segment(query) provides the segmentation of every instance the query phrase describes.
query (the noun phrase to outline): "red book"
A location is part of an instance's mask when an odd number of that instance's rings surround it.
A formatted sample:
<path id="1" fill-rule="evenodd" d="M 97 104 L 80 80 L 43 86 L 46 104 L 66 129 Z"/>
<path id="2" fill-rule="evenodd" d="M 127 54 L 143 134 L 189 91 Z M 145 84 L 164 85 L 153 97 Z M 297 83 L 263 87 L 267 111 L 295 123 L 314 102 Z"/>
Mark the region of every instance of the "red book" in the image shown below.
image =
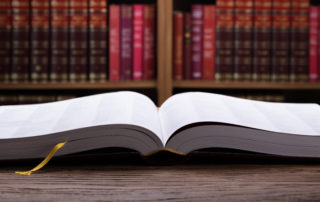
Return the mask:
<path id="1" fill-rule="evenodd" d="M 151 80 L 155 78 L 155 6 L 153 5 L 144 5 L 144 44 L 143 65 L 143 78 L 146 80 Z"/>
<path id="2" fill-rule="evenodd" d="M 184 18 L 184 53 L 183 51 L 184 59 L 183 63 L 184 65 L 183 67 L 184 79 L 192 79 L 192 67 L 191 54 L 192 56 L 191 49 L 191 32 L 192 18 L 191 13 L 185 13 Z"/>
<path id="3" fill-rule="evenodd" d="M 176 80 L 182 80 L 183 78 L 183 44 L 184 24 L 184 16 L 182 12 L 175 12 L 173 16 L 174 24 L 174 29 L 173 48 L 173 70 L 174 70 L 173 74 L 173 78 Z"/>
<path id="4" fill-rule="evenodd" d="M 143 76 L 143 57 L 144 49 L 143 51 L 144 46 L 143 39 L 144 38 L 143 34 L 144 28 L 143 30 L 144 24 L 143 25 L 144 13 L 144 6 L 139 4 L 135 4 L 137 5 L 133 5 L 133 80 L 142 80 Z"/>
<path id="5" fill-rule="evenodd" d="M 203 5 L 192 5 L 192 27 L 191 32 L 192 52 L 192 78 L 198 80 L 202 79 L 203 77 L 202 73 L 203 71 Z"/>
<path id="6" fill-rule="evenodd" d="M 320 39 L 320 7 L 318 6 L 311 6 L 310 9 L 310 18 L 309 45 L 310 49 L 309 56 L 309 80 L 312 82 L 319 81 L 320 79 L 320 63 L 319 59 L 320 55 L 319 53 L 320 45 L 319 47 Z"/>
<path id="7" fill-rule="evenodd" d="M 11 0 L 2 0 L 0 3 L 0 31 L 1 35 L 0 40 L 0 81 L 9 81 L 10 60 L 11 43 L 11 27 L 12 29 L 11 22 Z"/>
<path id="8" fill-rule="evenodd" d="M 118 5 L 110 5 L 109 7 L 110 11 L 109 26 L 110 24 L 109 39 L 109 78 L 111 81 L 115 81 L 120 80 L 120 6 Z"/>
<path id="9" fill-rule="evenodd" d="M 216 16 L 215 15 L 216 11 L 216 7 L 212 5 L 205 5 L 204 8 L 204 20 L 203 35 L 204 33 L 203 40 L 203 79 L 208 80 L 212 80 L 214 79 L 215 67 L 215 31 L 215 20 Z"/>

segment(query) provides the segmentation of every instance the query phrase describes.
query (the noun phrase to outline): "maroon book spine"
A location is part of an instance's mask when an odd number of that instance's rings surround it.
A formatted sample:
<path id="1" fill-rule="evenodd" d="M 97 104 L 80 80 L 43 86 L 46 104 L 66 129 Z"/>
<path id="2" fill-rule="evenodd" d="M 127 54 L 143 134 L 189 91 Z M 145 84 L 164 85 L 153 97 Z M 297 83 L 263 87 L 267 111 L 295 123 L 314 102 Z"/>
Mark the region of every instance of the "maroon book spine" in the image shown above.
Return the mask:
<path id="1" fill-rule="evenodd" d="M 184 19 L 183 21 L 184 14 L 181 12 L 175 12 L 173 16 L 174 23 L 174 27 L 173 50 L 173 78 L 176 80 L 182 80 L 183 78 L 183 25 Z"/>
<path id="2" fill-rule="evenodd" d="M 121 63 L 120 70 L 120 79 L 123 80 L 131 80 L 132 78 L 132 72 L 133 68 L 132 67 L 133 55 L 132 51 L 133 45 L 133 40 L 132 36 L 133 32 L 133 10 L 132 5 L 121 5 L 121 56 L 120 65 Z"/>
<path id="3" fill-rule="evenodd" d="M 309 55 L 309 78 L 310 82 L 314 82 L 319 81 L 320 77 L 320 63 L 319 58 L 320 54 L 320 45 L 319 47 L 320 41 L 320 7 L 318 6 L 311 6 L 310 11 L 310 21 L 309 42 L 309 48 L 310 46 Z"/>
<path id="4" fill-rule="evenodd" d="M 254 18 L 254 41 L 253 48 L 254 46 L 253 57 L 253 81 L 270 81 L 271 77 L 271 58 L 272 24 L 272 0 L 255 0 L 254 11 L 255 11 Z"/>
<path id="5" fill-rule="evenodd" d="M 70 73 L 69 78 L 70 76 L 70 81 L 74 82 L 81 81 L 87 81 L 87 75 L 88 53 L 88 22 L 88 0 L 70 0 Z"/>
<path id="6" fill-rule="evenodd" d="M 12 0 L 12 15 L 13 19 L 12 24 L 12 54 L 11 79 L 13 82 L 28 81 L 29 77 L 29 38 L 30 20 L 29 22 L 30 16 L 30 0 Z"/>
<path id="7" fill-rule="evenodd" d="M 69 0 L 51 0 L 51 22 L 50 26 L 51 26 L 51 49 L 50 53 L 51 57 L 50 62 L 50 80 L 54 82 L 68 81 L 69 52 L 69 25 L 70 21 L 69 10 Z"/>
<path id="8" fill-rule="evenodd" d="M 233 80 L 234 55 L 234 7 L 235 5 L 234 0 L 217 0 L 217 8 L 216 15 L 217 13 L 216 32 L 216 68 L 215 79 L 219 81 L 226 80 Z"/>
<path id="9" fill-rule="evenodd" d="M 192 79 L 198 80 L 202 79 L 203 75 L 202 76 L 203 70 L 203 6 L 201 5 L 192 5 L 192 32 L 191 36 L 192 46 Z"/>
<path id="10" fill-rule="evenodd" d="M 1 35 L 0 40 L 0 81 L 5 82 L 9 81 L 10 60 L 11 44 L 11 27 L 12 29 L 11 22 L 11 18 L 12 20 L 11 13 L 11 0 L 2 0 L 0 3 L 0 31 Z"/>
<path id="11" fill-rule="evenodd" d="M 155 78 L 155 6 L 153 5 L 144 5 L 144 42 L 143 40 L 144 45 L 143 64 L 143 79 L 146 80 L 151 80 Z"/>
<path id="12" fill-rule="evenodd" d="M 31 80 L 39 82 L 48 80 L 49 50 L 49 0 L 32 0 L 31 3 L 32 14 L 31 15 L 31 30 L 32 28 L 31 37 Z"/>
<path id="13" fill-rule="evenodd" d="M 109 14 L 110 12 L 109 19 L 109 24 L 110 28 L 109 35 L 109 78 L 112 81 L 116 81 L 120 80 L 120 6 L 118 5 L 110 5 L 109 8 Z"/>
<path id="14" fill-rule="evenodd" d="M 90 34 L 89 43 L 89 59 L 90 63 L 89 72 L 89 81 L 105 81 L 107 77 L 106 73 L 107 71 L 107 0 L 89 0 L 89 36 Z"/>
<path id="15" fill-rule="evenodd" d="M 290 81 L 308 81 L 309 75 L 309 14 L 310 4 L 309 0 L 292 0 L 292 10 L 291 41 L 291 60 Z"/>
<path id="16" fill-rule="evenodd" d="M 184 79 L 190 80 L 191 78 L 192 80 L 192 72 L 191 49 L 191 30 L 192 18 L 191 13 L 185 13 L 184 18 L 184 44 L 183 53 L 184 57 L 183 64 L 183 69 Z"/>

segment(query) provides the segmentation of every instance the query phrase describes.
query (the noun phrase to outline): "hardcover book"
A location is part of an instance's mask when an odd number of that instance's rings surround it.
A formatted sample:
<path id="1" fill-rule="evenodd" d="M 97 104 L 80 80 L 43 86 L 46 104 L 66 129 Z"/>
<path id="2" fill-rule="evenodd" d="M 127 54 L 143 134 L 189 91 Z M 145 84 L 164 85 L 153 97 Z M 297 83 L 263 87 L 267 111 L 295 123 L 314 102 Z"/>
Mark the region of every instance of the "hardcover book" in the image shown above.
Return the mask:
<path id="1" fill-rule="evenodd" d="M 192 54 L 191 59 L 192 57 L 192 79 L 198 80 L 202 79 L 203 75 L 202 73 L 203 71 L 203 5 L 199 5 L 195 4 L 197 5 L 192 5 L 192 22 L 191 35 L 191 39 L 192 47 L 191 45 Z"/>
<path id="2" fill-rule="evenodd" d="M 144 37 L 144 5 L 139 4 L 135 4 L 134 6 L 133 4 L 133 80 L 142 80 L 143 76 L 143 63 L 144 45 L 143 41 Z"/>
<path id="3" fill-rule="evenodd" d="M 192 18 L 191 13 L 185 13 L 184 18 L 184 44 L 183 56 L 184 54 L 183 69 L 184 79 L 192 79 L 192 61 L 191 54 L 192 56 L 191 49 L 191 28 Z"/>
<path id="4" fill-rule="evenodd" d="M 309 45 L 310 49 L 309 54 L 309 80 L 312 82 L 319 81 L 320 77 L 320 68 L 319 53 L 320 45 L 319 47 L 320 39 L 320 7 L 318 6 L 311 6 L 310 9 L 310 22 L 309 41 Z"/>
<path id="5" fill-rule="evenodd" d="M 227 148 L 276 155 L 300 157 L 320 157 L 320 107 L 316 104 L 296 104 L 274 103 L 255 101 L 215 94 L 197 92 L 178 94 L 171 97 L 159 108 L 146 96 L 132 92 L 116 92 L 96 95 L 51 103 L 0 107 L 2 114 L 0 118 L 0 159 L 18 159 L 41 158 L 46 156 L 49 149 L 60 142 L 68 142 L 65 146 L 57 152 L 58 156 L 102 148 L 115 147 L 126 148 L 138 151 L 143 155 L 149 156 L 163 150 L 181 155 L 185 155 L 200 149 L 217 148 Z"/>
<path id="6" fill-rule="evenodd" d="M 10 78 L 10 64 L 11 41 L 11 30 L 12 26 L 11 5 L 11 0 L 4 0 L 0 2 L 0 31 L 1 35 L 0 40 L 0 81 L 4 82 L 8 82 Z"/>
<path id="7" fill-rule="evenodd" d="M 184 45 L 183 47 L 184 27 L 184 16 L 183 12 L 182 12 L 176 11 L 173 16 L 174 24 L 174 28 L 173 47 L 173 78 L 176 80 L 182 80 L 183 78 L 183 62 L 184 58 L 183 51 Z"/>
<path id="8" fill-rule="evenodd" d="M 111 81 L 115 81 L 120 80 L 120 33 L 120 6 L 118 5 L 110 5 L 109 7 L 110 11 L 109 24 L 110 25 L 109 38 L 109 78 Z"/>
<path id="9" fill-rule="evenodd" d="M 144 43 L 143 64 L 143 79 L 146 80 L 151 80 L 155 79 L 155 49 L 155 23 L 156 25 L 155 18 L 155 7 L 154 5 L 150 5 L 146 4 L 148 5 L 144 5 L 144 17 L 143 21 L 144 25 L 144 32 L 143 30 L 144 38 L 143 43 Z"/>

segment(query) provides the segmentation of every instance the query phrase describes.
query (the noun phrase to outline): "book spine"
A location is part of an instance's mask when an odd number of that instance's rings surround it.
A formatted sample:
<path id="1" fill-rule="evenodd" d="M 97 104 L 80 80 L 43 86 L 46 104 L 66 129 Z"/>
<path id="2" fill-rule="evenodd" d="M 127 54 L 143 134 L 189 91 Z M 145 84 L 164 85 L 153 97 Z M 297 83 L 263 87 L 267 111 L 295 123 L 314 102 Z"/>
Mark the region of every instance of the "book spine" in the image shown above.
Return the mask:
<path id="1" fill-rule="evenodd" d="M 133 10 L 131 5 L 121 5 L 121 55 L 120 65 L 121 63 L 120 70 L 120 79 L 123 80 L 128 80 L 132 79 L 132 56 L 133 58 L 132 50 L 133 42 L 132 44 L 133 36 L 132 38 L 133 26 Z"/>
<path id="2" fill-rule="evenodd" d="M 51 6 L 50 4 L 51 12 L 51 25 L 50 23 L 51 29 L 51 48 L 50 56 L 51 54 L 50 65 L 50 71 L 49 73 L 51 81 L 55 82 L 68 81 L 69 52 L 69 25 L 70 21 L 69 10 L 69 0 L 51 0 Z"/>
<path id="3" fill-rule="evenodd" d="M 49 61 L 49 0 L 32 0 L 31 3 L 32 14 L 31 15 L 31 30 L 32 28 L 31 37 L 31 80 L 39 82 L 40 81 L 48 81 Z"/>
<path id="4" fill-rule="evenodd" d="M 110 27 L 109 36 L 109 44 L 110 42 L 109 51 L 109 78 L 111 81 L 115 81 L 120 80 L 120 6 L 118 5 L 111 5 L 109 6 L 110 14 L 109 23 Z"/>
<path id="5" fill-rule="evenodd" d="M 186 13 L 184 16 L 184 44 L 183 54 L 184 58 L 183 62 L 183 66 L 184 72 L 183 70 L 184 75 L 184 79 L 192 79 L 192 62 L 191 57 L 192 53 L 191 48 L 191 30 L 192 18 L 191 13 Z"/>
<path id="6" fill-rule="evenodd" d="M 313 82 L 319 81 L 320 77 L 319 72 L 320 63 L 319 62 L 319 49 L 320 49 L 319 45 L 320 41 L 319 42 L 320 36 L 320 8 L 319 6 L 311 6 L 310 9 L 310 29 L 309 36 L 310 34 L 309 41 L 310 50 L 309 55 L 309 79 L 312 83 Z"/>
<path id="7" fill-rule="evenodd" d="M 0 2 L 0 31 L 1 35 L 0 40 L 0 81 L 5 82 L 9 81 L 10 77 L 9 76 L 10 66 L 10 62 L 11 42 L 11 27 L 12 29 L 11 22 L 12 17 L 11 14 L 11 0 L 4 0 Z"/>
<path id="8" fill-rule="evenodd" d="M 253 81 L 270 81 L 271 77 L 271 58 L 272 24 L 272 0 L 255 0 L 254 9 L 255 12 L 254 17 L 254 37 L 253 42 L 254 40 L 253 48 L 254 46 L 253 57 Z"/>
<path id="9" fill-rule="evenodd" d="M 144 16 L 144 6 L 140 4 L 137 4 L 133 5 L 133 80 L 142 80 L 143 76 L 143 61 L 144 45 L 143 41 L 144 35 L 143 30 L 144 32 L 144 20 L 143 22 Z"/>
<path id="10" fill-rule="evenodd" d="M 14 82 L 24 81 L 28 81 L 29 77 L 29 45 L 30 13 L 30 0 L 12 0 L 12 15 L 13 19 L 12 24 L 12 53 L 11 80 Z"/>
<path id="11" fill-rule="evenodd" d="M 204 15 L 203 40 L 203 79 L 208 80 L 214 80 L 215 66 L 215 29 L 216 7 L 212 5 L 208 5 L 204 6 Z"/>
<path id="12" fill-rule="evenodd" d="M 107 13 L 107 0 L 89 0 L 89 80 L 94 82 L 95 81 L 105 81 L 107 77 L 106 73 L 107 71 Z"/>
<path id="13" fill-rule="evenodd" d="M 291 40 L 291 60 L 290 81 L 308 81 L 309 75 L 309 65 L 308 61 L 309 57 L 308 58 L 309 52 L 309 12 L 310 4 L 309 0 L 292 0 L 292 17 Z"/>
<path id="14" fill-rule="evenodd" d="M 173 46 L 174 44 L 173 51 L 173 65 L 174 73 L 173 71 L 174 79 L 177 80 L 182 80 L 183 78 L 183 44 L 184 20 L 183 18 L 184 16 L 182 12 L 176 12 L 173 17 L 174 21 L 174 35 Z"/>
<path id="15" fill-rule="evenodd" d="M 192 33 L 191 37 L 192 43 L 192 78 L 198 80 L 202 79 L 203 75 L 202 76 L 203 62 L 203 6 L 201 5 L 192 5 Z"/>
<path id="16" fill-rule="evenodd" d="M 143 79 L 146 80 L 151 80 L 155 78 L 155 6 L 153 5 L 145 5 L 144 8 L 144 43 L 143 64 Z"/>
<path id="17" fill-rule="evenodd" d="M 253 32 L 253 0 L 236 0 L 235 3 L 235 48 L 234 52 L 235 54 L 234 75 L 233 73 L 234 80 L 241 81 L 245 81 L 243 80 L 250 81 L 252 78 L 252 44 L 253 40 L 252 36 Z"/>
<path id="18" fill-rule="evenodd" d="M 272 33 L 273 37 L 272 52 L 272 81 L 289 81 L 289 70 L 290 60 L 289 62 L 290 54 L 290 35 L 291 19 L 290 15 L 291 9 L 291 0 L 273 0 L 273 28 Z"/>
<path id="19" fill-rule="evenodd" d="M 216 66 L 215 79 L 219 81 L 224 80 L 233 80 L 234 52 L 234 10 L 235 4 L 234 0 L 217 0 L 217 8 L 216 15 L 217 13 L 216 30 Z"/>
<path id="20" fill-rule="evenodd" d="M 70 76 L 70 81 L 74 82 L 77 81 L 85 81 L 87 80 L 88 46 L 87 42 L 88 42 L 87 38 L 88 34 L 88 0 L 70 0 Z"/>

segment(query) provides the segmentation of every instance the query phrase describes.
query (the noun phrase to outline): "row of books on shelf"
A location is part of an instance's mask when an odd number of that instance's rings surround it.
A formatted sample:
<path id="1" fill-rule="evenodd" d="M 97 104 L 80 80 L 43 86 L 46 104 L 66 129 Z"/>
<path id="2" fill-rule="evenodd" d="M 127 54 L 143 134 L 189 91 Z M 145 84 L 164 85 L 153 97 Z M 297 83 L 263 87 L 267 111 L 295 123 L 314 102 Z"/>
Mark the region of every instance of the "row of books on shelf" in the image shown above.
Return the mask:
<path id="1" fill-rule="evenodd" d="M 155 78 L 155 6 L 150 4 L 128 4 L 108 5 L 107 0 L 0 0 L 0 81 L 11 81 L 15 82 L 28 81 L 81 81 L 130 80 L 150 80 Z"/>
<path id="2" fill-rule="evenodd" d="M 173 44 L 174 48 L 173 55 L 173 76 L 175 80 L 188 79 L 203 80 L 270 81 L 319 81 L 320 65 L 319 61 L 320 55 L 320 27 L 319 6 L 311 6 L 309 0 L 217 0 L 215 5 L 191 4 L 191 12 L 175 11 L 173 15 Z"/>

